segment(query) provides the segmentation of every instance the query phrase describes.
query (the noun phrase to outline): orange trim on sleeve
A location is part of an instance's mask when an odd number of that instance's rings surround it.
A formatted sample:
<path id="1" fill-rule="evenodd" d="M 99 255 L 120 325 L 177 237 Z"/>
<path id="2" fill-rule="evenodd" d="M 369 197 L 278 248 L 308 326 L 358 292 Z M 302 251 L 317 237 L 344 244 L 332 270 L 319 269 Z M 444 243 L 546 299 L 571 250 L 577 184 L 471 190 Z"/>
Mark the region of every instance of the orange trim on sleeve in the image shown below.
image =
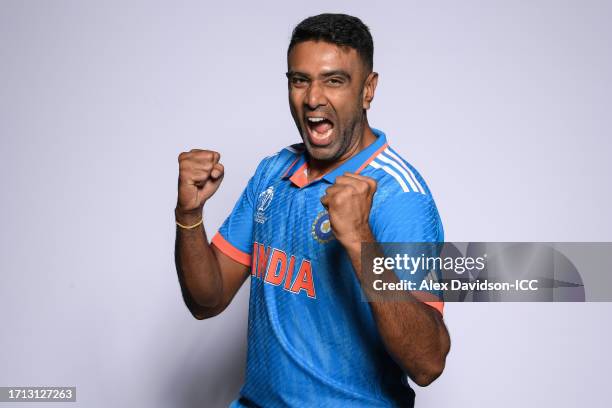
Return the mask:
<path id="1" fill-rule="evenodd" d="M 212 237 L 211 243 L 217 247 L 220 251 L 235 261 L 249 267 L 251 266 L 251 255 L 240 250 L 235 247 L 231 244 L 218 232 Z"/>
<path id="2" fill-rule="evenodd" d="M 428 292 L 422 291 L 412 291 L 411 294 L 420 301 L 436 309 L 443 315 L 444 303 L 436 296 Z"/>
<path id="3" fill-rule="evenodd" d="M 445 302 L 440 301 L 436 302 L 422 302 L 436 309 L 437 310 L 443 315 L 444 303 Z"/>

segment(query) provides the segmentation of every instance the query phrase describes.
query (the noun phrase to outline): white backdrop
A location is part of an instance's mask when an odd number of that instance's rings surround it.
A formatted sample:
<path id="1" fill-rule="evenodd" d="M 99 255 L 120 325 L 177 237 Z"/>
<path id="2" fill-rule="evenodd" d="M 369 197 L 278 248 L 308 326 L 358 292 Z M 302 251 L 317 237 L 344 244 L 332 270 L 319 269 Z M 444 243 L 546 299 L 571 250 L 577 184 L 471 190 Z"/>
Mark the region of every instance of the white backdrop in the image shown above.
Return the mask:
<path id="1" fill-rule="evenodd" d="M 375 43 L 375 68 L 381 77 L 370 117 L 371 124 L 387 133 L 390 143 L 420 170 L 433 191 L 449 241 L 612 241 L 611 161 L 612 63 L 612 3 L 608 1 L 566 1 L 362 2 L 316 1 L 295 5 L 280 1 L 209 4 L 205 2 L 0 1 L 0 7 L 0 180 L 2 191 L 0 218 L 0 386 L 73 385 L 78 387 L 76 407 L 222 407 L 236 396 L 244 376 L 248 295 L 247 284 L 225 313 L 211 320 L 195 321 L 183 305 L 173 263 L 174 223 L 178 152 L 196 147 L 219 150 L 227 170 L 224 184 L 205 210 L 209 237 L 220 225 L 261 158 L 299 140 L 287 106 L 285 52 L 293 26 L 307 16 L 329 11 L 355 14 L 371 27 Z M 612 304 L 539 304 L 446 304 L 445 317 L 453 342 L 444 375 L 427 388 L 416 387 L 418 407 L 608 406 Z"/>

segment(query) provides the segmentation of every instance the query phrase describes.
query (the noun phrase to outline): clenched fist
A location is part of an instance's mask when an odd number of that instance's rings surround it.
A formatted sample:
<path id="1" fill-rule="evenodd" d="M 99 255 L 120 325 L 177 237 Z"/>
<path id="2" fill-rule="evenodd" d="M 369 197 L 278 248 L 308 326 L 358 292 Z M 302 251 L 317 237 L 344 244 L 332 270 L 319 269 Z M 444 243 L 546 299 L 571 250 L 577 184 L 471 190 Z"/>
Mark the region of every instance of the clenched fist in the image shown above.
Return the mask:
<path id="1" fill-rule="evenodd" d="M 219 152 L 197 149 L 192 149 L 191 151 L 181 153 L 178 158 L 179 164 L 178 197 L 176 211 L 176 215 L 187 223 L 198 220 L 201 216 L 203 205 L 217 190 L 224 176 L 224 166 L 219 162 L 220 156 Z"/>
<path id="2" fill-rule="evenodd" d="M 334 184 L 326 189 L 326 194 L 321 198 L 321 202 L 328 212 L 332 230 L 336 238 L 344 246 L 360 246 L 361 242 L 371 240 L 372 235 L 369 223 L 369 218 L 373 197 L 377 187 L 377 183 L 374 179 L 349 172 L 337 177 Z"/>

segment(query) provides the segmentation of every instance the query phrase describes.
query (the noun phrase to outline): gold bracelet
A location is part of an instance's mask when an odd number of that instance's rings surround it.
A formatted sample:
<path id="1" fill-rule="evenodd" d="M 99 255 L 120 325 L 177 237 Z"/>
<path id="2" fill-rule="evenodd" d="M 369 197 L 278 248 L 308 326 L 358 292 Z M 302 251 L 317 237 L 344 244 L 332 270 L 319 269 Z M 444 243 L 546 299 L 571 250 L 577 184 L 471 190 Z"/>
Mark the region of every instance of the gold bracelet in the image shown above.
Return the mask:
<path id="1" fill-rule="evenodd" d="M 180 223 L 177 221 L 175 221 L 177 226 L 178 226 L 184 229 L 192 229 L 197 227 L 201 224 L 203 223 L 203 216 L 197 223 L 190 226 L 184 225 Z"/>

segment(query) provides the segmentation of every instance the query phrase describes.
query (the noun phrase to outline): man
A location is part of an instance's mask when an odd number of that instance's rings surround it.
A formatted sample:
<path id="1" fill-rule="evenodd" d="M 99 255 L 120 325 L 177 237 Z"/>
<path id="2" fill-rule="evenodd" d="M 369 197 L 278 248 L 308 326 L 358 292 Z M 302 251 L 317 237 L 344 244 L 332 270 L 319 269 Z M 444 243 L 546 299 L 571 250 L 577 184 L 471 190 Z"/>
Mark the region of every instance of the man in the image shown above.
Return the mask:
<path id="1" fill-rule="evenodd" d="M 370 290 L 361 267 L 361 242 L 443 242 L 443 230 L 433 198 L 421 175 L 388 146 L 384 132 L 369 127 L 366 113 L 374 97 L 378 76 L 373 70 L 373 43 L 368 28 L 357 18 L 340 14 L 324 14 L 306 19 L 294 29 L 287 55 L 290 110 L 303 141 L 262 160 L 233 210 L 209 245 L 202 224 L 202 210 L 205 202 L 217 191 L 225 171 L 218 152 L 195 150 L 180 154 L 177 217 L 176 263 L 185 303 L 197 319 L 209 318 L 223 312 L 247 277 L 251 276 L 246 381 L 233 407 L 328 406 L 413 406 L 414 394 L 405 379 L 405 374 L 422 387 L 428 385 L 442 373 L 451 342 L 442 318 L 442 301 L 364 302 L 361 295 Z"/>

